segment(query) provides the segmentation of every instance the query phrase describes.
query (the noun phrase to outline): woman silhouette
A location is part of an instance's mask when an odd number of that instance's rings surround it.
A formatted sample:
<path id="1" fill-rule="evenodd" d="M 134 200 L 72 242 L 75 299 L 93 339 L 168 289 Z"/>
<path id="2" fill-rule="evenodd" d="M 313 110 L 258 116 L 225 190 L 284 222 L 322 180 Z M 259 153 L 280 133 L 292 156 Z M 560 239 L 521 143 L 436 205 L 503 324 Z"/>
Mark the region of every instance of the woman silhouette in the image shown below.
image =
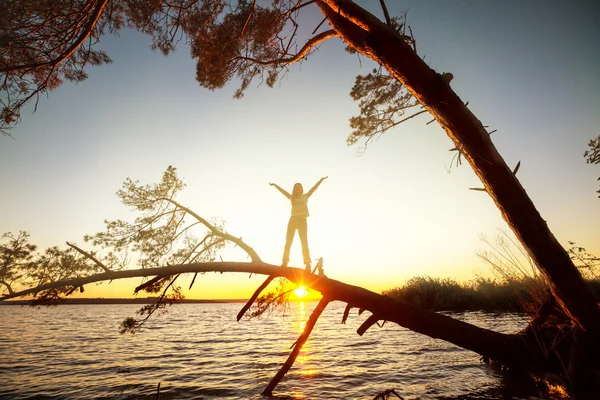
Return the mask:
<path id="1" fill-rule="evenodd" d="M 306 193 L 303 192 L 303 187 L 301 183 L 295 183 L 291 195 L 275 183 L 268 183 L 280 191 L 285 196 L 290 200 L 292 206 L 290 218 L 288 224 L 282 264 L 285 267 L 288 263 L 291 246 L 297 229 L 299 236 L 302 248 L 302 253 L 305 266 L 305 270 L 309 272 L 311 268 L 311 261 L 307 238 L 307 217 L 309 217 L 308 204 L 308 199 L 316 190 L 319 186 L 328 177 L 323 177 Z"/>

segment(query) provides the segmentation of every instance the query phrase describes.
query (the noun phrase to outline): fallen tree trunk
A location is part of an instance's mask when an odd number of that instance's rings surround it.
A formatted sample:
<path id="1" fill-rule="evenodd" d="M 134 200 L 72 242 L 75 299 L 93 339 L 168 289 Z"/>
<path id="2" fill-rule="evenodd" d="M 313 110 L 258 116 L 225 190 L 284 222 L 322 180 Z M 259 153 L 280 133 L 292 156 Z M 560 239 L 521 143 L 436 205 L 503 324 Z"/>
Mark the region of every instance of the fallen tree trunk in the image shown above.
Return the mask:
<path id="1" fill-rule="evenodd" d="M 136 277 L 171 276 L 187 273 L 230 272 L 260 274 L 275 277 L 283 277 L 296 284 L 310 287 L 319 292 L 330 301 L 342 301 L 353 307 L 369 310 L 376 317 L 372 319 L 389 321 L 419 333 L 449 342 L 497 361 L 511 368 L 533 373 L 542 372 L 543 357 L 538 348 L 524 340 L 522 335 L 514 334 L 503 334 L 475 326 L 438 313 L 418 308 L 407 303 L 395 300 L 360 287 L 347 284 L 319 275 L 310 274 L 301 269 L 260 263 L 228 262 L 209 262 L 143 269 L 115 271 L 54 282 L 10 294 L 0 298 L 2 300 L 30 295 L 51 289 L 66 287 L 78 288 L 89 283 Z"/>

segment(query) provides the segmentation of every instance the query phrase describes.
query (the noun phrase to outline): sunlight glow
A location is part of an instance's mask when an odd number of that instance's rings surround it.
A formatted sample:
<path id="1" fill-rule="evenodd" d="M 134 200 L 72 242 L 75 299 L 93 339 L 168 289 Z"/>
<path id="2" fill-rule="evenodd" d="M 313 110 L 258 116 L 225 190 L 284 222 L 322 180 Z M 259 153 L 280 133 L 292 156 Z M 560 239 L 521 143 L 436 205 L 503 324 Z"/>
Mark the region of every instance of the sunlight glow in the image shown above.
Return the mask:
<path id="1" fill-rule="evenodd" d="M 304 286 L 299 286 L 298 288 L 294 290 L 294 294 L 299 298 L 303 298 L 307 296 L 309 292 Z"/>

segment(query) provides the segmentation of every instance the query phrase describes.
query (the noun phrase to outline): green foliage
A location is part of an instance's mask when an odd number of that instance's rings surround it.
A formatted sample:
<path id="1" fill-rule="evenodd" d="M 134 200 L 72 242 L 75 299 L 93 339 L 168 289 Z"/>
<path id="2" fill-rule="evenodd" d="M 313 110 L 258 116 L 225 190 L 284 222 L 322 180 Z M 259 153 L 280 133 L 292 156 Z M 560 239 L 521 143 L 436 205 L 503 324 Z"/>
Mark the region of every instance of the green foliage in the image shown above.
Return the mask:
<path id="1" fill-rule="evenodd" d="M 92 235 L 88 235 L 83 239 L 104 249 L 110 249 L 114 252 L 132 254 L 137 264 L 143 268 L 157 268 L 169 265 L 215 261 L 220 252 L 224 249 L 231 237 L 224 232 L 224 223 L 216 221 L 209 222 L 177 202 L 177 196 L 186 186 L 178 176 L 176 168 L 169 166 L 163 174 L 160 182 L 144 185 L 127 177 L 121 189 L 117 193 L 123 204 L 133 209 L 139 215 L 132 222 L 123 220 L 105 221 L 105 231 Z M 121 331 L 133 333 L 139 330 L 153 313 L 164 310 L 165 306 L 177 302 L 183 297 L 180 286 L 176 285 L 179 275 L 174 276 L 159 276 L 147 281 L 136 288 L 135 293 L 142 291 L 152 294 L 161 293 L 155 303 L 143 308 L 137 313 L 144 318 L 126 320 Z"/>
<path id="2" fill-rule="evenodd" d="M 45 284 L 67 279 L 81 278 L 102 272 L 109 273 L 135 262 L 143 268 L 158 268 L 173 265 L 215 261 L 228 242 L 232 242 L 239 246 L 255 261 L 261 261 L 253 250 L 237 238 L 224 232 L 222 222 L 210 222 L 176 201 L 177 196 L 185 186 L 177 174 L 176 168 L 169 166 L 158 183 L 142 185 L 128 177 L 117 194 L 123 203 L 139 214 L 133 221 L 118 220 L 105 222 L 106 229 L 94 235 L 87 235 L 83 238 L 94 246 L 94 250 L 86 251 L 68 242 L 69 248 L 65 250 L 55 246 L 42 253 L 34 253 L 35 246 L 28 244 L 28 234 L 22 231 L 18 236 L 8 233 L 3 236 L 5 243 L 0 244 L 0 283 L 9 294 L 13 293 L 12 282 L 35 288 Z M 139 314 L 145 318 L 125 321 L 123 331 L 136 332 L 154 312 L 163 310 L 166 305 L 175 303 L 183 298 L 181 287 L 175 284 L 179 275 L 158 275 L 136 287 L 135 293 L 142 291 L 152 294 L 159 294 L 155 303 L 140 310 Z M 58 303 L 76 290 L 84 291 L 83 286 L 75 286 L 42 290 L 35 294 L 33 305 L 50 305 Z"/>
<path id="3" fill-rule="evenodd" d="M 390 289 L 383 292 L 383 294 L 398 300 L 404 301 L 419 307 L 435 311 L 508 311 L 525 312 L 534 314 L 540 304 L 531 294 L 531 288 L 540 285 L 534 278 L 525 278 L 518 280 L 508 280 L 502 281 L 495 279 L 478 278 L 465 283 L 460 283 L 448 278 L 444 279 L 428 277 L 415 277 L 406 282 L 404 286 Z M 543 294 L 548 295 L 550 289 L 546 289 Z M 535 306 L 529 306 L 533 300 Z"/>
<path id="4" fill-rule="evenodd" d="M 591 139 L 588 145 L 590 149 L 584 152 L 584 156 L 588 164 L 600 164 L 600 134 L 597 138 Z"/>

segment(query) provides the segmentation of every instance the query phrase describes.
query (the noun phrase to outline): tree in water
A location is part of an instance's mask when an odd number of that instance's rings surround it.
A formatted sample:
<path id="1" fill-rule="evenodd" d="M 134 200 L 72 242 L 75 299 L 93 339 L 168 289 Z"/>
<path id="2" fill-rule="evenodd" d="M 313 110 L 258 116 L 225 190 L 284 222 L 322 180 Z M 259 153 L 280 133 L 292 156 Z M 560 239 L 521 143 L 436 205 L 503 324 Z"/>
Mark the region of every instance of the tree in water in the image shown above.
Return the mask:
<path id="1" fill-rule="evenodd" d="M 384 1 L 380 2 L 385 19 L 381 20 L 350 0 L 275 1 L 259 4 L 255 1 L 181 0 L 171 2 L 150 0 L 91 0 L 76 2 L 43 2 L 34 5 L 26 1 L 15 1 L 10 10 L 2 10 L 0 38 L 2 89 L 8 93 L 3 101 L 1 129 L 5 132 L 19 120 L 22 107 L 29 101 L 59 85 L 63 79 L 79 81 L 85 79 L 85 67 L 111 61 L 106 54 L 92 50 L 103 33 L 129 27 L 150 35 L 153 48 L 168 54 L 181 39 L 188 42 L 197 65 L 196 78 L 199 84 L 212 90 L 221 88 L 233 80 L 241 82 L 234 96 L 240 98 L 250 83 L 256 79 L 272 87 L 291 64 L 303 61 L 324 41 L 336 38 L 344 41 L 349 52 L 362 54 L 381 66 L 370 74 L 358 77 L 350 94 L 359 102 L 360 114 L 350 120 L 352 129 L 348 142 L 368 141 L 404 121 L 428 112 L 453 141 L 458 160 L 465 159 L 483 183 L 481 190 L 489 194 L 506 222 L 547 280 L 557 309 L 564 316 L 559 327 L 549 326 L 545 335 L 533 334 L 549 342 L 540 347 L 537 341 L 531 343 L 531 354 L 519 353 L 509 360 L 506 354 L 513 344 L 509 341 L 499 344 L 491 333 L 475 331 L 469 336 L 476 345 L 464 343 L 449 331 L 461 331 L 454 321 L 429 315 L 424 320 L 413 315 L 421 324 L 402 322 L 403 326 L 436 337 L 441 337 L 482 354 L 493 352 L 491 357 L 513 367 L 536 373 L 547 371 L 557 372 L 576 387 L 593 378 L 598 367 L 598 339 L 600 335 L 600 316 L 597 302 L 567 252 L 557 241 L 516 177 L 518 167 L 510 168 L 495 148 L 488 131 L 450 87 L 453 74 L 436 72 L 419 57 L 415 39 L 404 19 L 389 17 Z M 303 40 L 298 37 L 300 15 L 310 7 L 317 7 L 323 16 L 323 21 L 313 21 L 314 33 Z M 163 259 L 164 239 L 173 232 L 170 226 L 156 245 L 158 254 L 148 254 L 148 261 Z M 369 321 L 373 325 L 377 319 L 399 321 L 378 307 Z M 560 348 L 551 347 L 557 331 L 564 335 Z M 100 245 L 118 245 L 123 242 L 103 242 L 104 236 L 95 238 Z M 111 230 L 127 229 L 116 222 Z M 499 355 L 490 346 L 504 349 Z M 355 304 L 357 299 L 347 298 L 349 304 Z"/>

